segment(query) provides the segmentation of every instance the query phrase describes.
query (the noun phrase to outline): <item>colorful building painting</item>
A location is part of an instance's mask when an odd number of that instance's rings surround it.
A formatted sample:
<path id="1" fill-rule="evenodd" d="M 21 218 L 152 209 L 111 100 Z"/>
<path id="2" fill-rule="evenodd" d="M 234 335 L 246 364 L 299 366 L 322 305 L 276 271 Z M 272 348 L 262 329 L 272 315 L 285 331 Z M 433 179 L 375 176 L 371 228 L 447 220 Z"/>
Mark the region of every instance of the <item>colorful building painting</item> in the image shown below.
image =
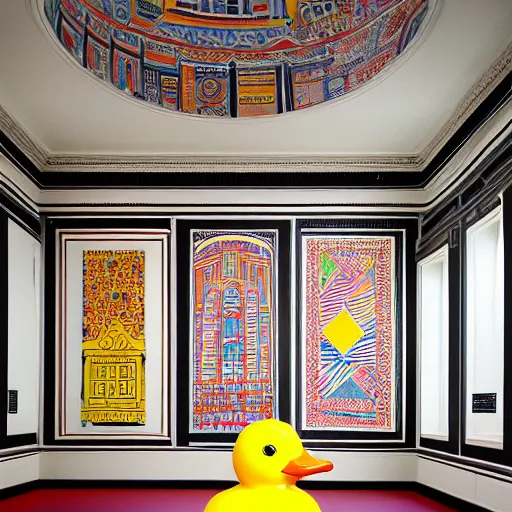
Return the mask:
<path id="1" fill-rule="evenodd" d="M 145 286 L 144 251 L 134 250 L 85 250 L 83 256 L 83 331 L 82 348 L 83 370 L 83 388 L 81 417 L 82 425 L 144 425 L 146 421 L 145 396 L 145 379 L 144 290 Z"/>
<path id="2" fill-rule="evenodd" d="M 274 281 L 276 236 L 274 232 L 227 232 L 193 231 L 193 307 L 195 322 L 193 343 L 192 419 L 191 432 L 239 432 L 249 423 L 274 416 L 274 373 L 273 369 L 274 351 L 275 297 Z"/>
<path id="3" fill-rule="evenodd" d="M 305 388 L 303 401 L 304 413 L 304 429 L 355 429 L 385 431 L 393 431 L 395 427 L 395 382 L 396 330 L 394 251 L 394 239 L 390 237 L 374 237 L 326 235 L 306 235 L 303 241 L 303 277 L 304 324 L 303 335 Z"/>
<path id="4" fill-rule="evenodd" d="M 225 117 L 246 117 L 278 114 L 308 107 L 346 95 L 362 86 L 385 69 L 414 42 L 435 0 L 69 0 L 45 0 L 45 13 L 60 42 L 80 63 L 97 77 L 115 86 L 126 93 L 164 108 L 189 114 Z"/>

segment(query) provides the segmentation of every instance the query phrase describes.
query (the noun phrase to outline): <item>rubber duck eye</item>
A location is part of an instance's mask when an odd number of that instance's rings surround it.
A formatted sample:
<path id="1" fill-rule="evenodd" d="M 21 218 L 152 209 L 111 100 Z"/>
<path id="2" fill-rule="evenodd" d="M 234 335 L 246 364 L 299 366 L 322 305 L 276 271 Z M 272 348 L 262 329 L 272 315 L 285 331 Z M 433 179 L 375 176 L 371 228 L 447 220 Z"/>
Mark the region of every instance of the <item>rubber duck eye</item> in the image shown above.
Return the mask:
<path id="1" fill-rule="evenodd" d="M 269 456 L 269 457 L 274 455 L 277 451 L 275 447 L 272 445 L 266 445 L 263 449 L 263 451 L 264 455 Z"/>

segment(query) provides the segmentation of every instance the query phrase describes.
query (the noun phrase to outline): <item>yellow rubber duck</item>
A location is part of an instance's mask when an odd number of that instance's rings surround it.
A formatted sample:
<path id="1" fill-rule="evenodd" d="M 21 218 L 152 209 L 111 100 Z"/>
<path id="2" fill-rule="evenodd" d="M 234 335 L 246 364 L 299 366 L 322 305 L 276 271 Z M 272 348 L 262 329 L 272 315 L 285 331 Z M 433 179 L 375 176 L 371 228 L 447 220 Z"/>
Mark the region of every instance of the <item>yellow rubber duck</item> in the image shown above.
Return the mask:
<path id="1" fill-rule="evenodd" d="M 239 435 L 233 450 L 233 465 L 240 483 L 231 489 L 222 492 L 213 497 L 207 505 L 204 512 L 321 512 L 319 505 L 310 495 L 294 485 L 300 478 L 317 473 L 332 471 L 333 467 L 332 461 L 315 459 L 305 450 L 299 437 L 289 424 L 273 419 L 267 419 L 250 424 Z"/>

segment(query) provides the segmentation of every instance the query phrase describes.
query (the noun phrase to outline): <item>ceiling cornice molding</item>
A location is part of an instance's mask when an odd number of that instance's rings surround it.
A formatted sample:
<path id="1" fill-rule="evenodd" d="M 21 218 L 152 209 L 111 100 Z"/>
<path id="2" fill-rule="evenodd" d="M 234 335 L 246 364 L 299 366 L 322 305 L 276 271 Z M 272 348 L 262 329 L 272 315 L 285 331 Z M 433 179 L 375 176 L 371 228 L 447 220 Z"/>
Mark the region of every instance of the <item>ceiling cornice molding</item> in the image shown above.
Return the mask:
<path id="1" fill-rule="evenodd" d="M 270 156 L 266 157 L 226 156 L 177 156 L 121 155 L 87 155 L 53 154 L 39 141 L 31 135 L 0 105 L 0 128 L 42 172 L 230 172 L 298 172 L 310 173 L 341 172 L 422 172 L 439 151 L 495 88 L 512 70 L 512 43 L 506 49 L 468 93 L 453 115 L 438 134 L 424 150 L 417 155 L 397 155 L 375 156 L 371 155 L 327 156 Z"/>
<path id="2" fill-rule="evenodd" d="M 450 119 L 438 133 L 430 143 L 418 156 L 418 165 L 423 169 L 455 133 L 462 125 L 490 94 L 498 84 L 502 82 L 505 78 L 512 70 L 512 44 L 509 44 L 507 47 L 489 69 L 471 89 L 466 95 Z"/>
<path id="3" fill-rule="evenodd" d="M 0 103 L 0 131 L 4 132 L 9 138 L 33 163 L 38 169 L 43 170 L 47 164 L 50 156 L 48 149 L 37 139 L 33 136 L 17 121 L 6 111 L 4 107 Z"/>
<path id="4" fill-rule="evenodd" d="M 418 160 L 416 156 L 377 156 L 317 157 L 298 156 L 284 157 L 280 156 L 270 157 L 231 157 L 227 156 L 193 157 L 139 157 L 86 156 L 82 157 L 73 156 L 67 157 L 49 157 L 45 167 L 45 171 L 92 172 L 108 171 L 113 172 L 273 172 L 343 172 L 418 171 Z"/>
<path id="5" fill-rule="evenodd" d="M 218 188 L 212 189 L 207 187 L 172 189 L 162 188 L 132 189 L 118 188 L 60 188 L 43 190 L 40 195 L 40 212 L 45 213 L 64 211 L 68 212 L 85 213 L 97 208 L 104 212 L 108 211 L 149 213 L 154 212 L 180 212 L 184 214 L 199 215 L 203 212 L 227 213 L 240 211 L 240 208 L 255 208 L 254 215 L 261 213 L 284 214 L 299 210 L 314 213 L 341 213 L 351 211 L 384 211 L 425 212 L 435 207 L 462 185 L 469 176 L 494 158 L 492 154 L 512 137 L 511 103 L 493 117 L 489 123 L 475 134 L 470 144 L 466 145 L 446 167 L 444 171 L 424 188 L 391 189 L 365 188 L 268 189 L 261 187 L 249 189 Z"/>

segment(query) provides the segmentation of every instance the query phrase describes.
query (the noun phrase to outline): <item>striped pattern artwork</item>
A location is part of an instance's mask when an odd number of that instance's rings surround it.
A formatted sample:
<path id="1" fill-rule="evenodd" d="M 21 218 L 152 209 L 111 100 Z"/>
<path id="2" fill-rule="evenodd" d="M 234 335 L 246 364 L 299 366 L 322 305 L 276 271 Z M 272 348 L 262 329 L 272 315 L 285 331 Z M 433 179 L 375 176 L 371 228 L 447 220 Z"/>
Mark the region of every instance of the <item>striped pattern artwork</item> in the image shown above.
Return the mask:
<path id="1" fill-rule="evenodd" d="M 352 429 L 394 431 L 394 396 L 395 324 L 394 241 L 392 237 L 380 236 L 373 237 L 329 235 L 306 235 L 303 242 L 304 266 L 303 300 L 304 312 L 303 346 L 305 351 L 305 429 Z"/>

